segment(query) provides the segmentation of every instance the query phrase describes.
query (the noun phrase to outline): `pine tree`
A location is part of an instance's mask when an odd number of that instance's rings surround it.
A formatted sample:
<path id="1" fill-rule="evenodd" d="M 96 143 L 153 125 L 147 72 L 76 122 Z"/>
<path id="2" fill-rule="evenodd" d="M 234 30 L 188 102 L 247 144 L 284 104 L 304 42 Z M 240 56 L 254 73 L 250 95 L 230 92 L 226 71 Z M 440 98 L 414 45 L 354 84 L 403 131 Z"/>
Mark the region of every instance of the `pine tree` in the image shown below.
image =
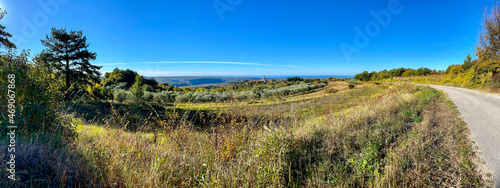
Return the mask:
<path id="1" fill-rule="evenodd" d="M 10 39 L 7 39 L 13 35 L 3 30 L 7 27 L 1 24 L 0 25 L 0 45 L 2 45 L 8 48 L 16 48 L 15 44 L 8 40 Z M 3 10 L 3 12 L 0 6 L 0 20 L 4 19 L 3 18 L 7 13 L 7 11 Z"/>
<path id="2" fill-rule="evenodd" d="M 136 77 L 135 82 L 131 88 L 132 93 L 137 102 L 139 100 L 140 100 L 143 95 L 144 95 L 144 91 L 142 85 L 143 87 L 143 77 L 139 75 L 136 75 Z"/>
<path id="3" fill-rule="evenodd" d="M 97 66 L 93 65 L 88 62 L 96 59 L 96 53 L 91 52 L 87 49 L 89 45 L 86 41 L 86 37 L 82 35 L 82 31 L 76 31 L 66 32 L 66 29 L 58 29 L 52 28 L 51 36 L 47 35 L 45 40 L 41 40 L 42 44 L 48 49 L 43 50 L 39 56 L 43 60 L 47 62 L 49 66 L 64 75 L 66 90 L 70 90 L 72 84 L 79 86 L 92 84 L 91 81 L 98 83 L 100 79 L 100 73 L 99 71 L 102 66 Z"/>
<path id="4" fill-rule="evenodd" d="M 464 61 L 464 64 L 462 66 L 464 70 L 465 71 L 469 70 L 472 66 L 472 62 L 470 54 L 468 54 L 468 55 Z"/>

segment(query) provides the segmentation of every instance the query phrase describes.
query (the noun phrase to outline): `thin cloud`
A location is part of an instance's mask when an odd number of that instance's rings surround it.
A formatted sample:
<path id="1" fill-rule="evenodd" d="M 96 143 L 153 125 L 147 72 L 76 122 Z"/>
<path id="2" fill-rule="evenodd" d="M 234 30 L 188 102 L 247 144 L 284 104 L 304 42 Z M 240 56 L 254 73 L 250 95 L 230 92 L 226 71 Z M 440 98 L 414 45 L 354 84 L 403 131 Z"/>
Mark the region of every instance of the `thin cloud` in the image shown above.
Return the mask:
<path id="1" fill-rule="evenodd" d="M 240 65 L 244 65 L 259 66 L 263 66 L 282 67 L 298 67 L 300 66 L 290 65 L 286 65 L 266 64 L 255 63 L 239 62 L 235 62 L 215 61 L 160 61 L 158 62 L 139 62 L 137 63 L 146 64 L 221 64 Z"/>
<path id="2" fill-rule="evenodd" d="M 129 63 L 104 63 L 102 64 L 95 64 L 98 65 L 108 66 L 111 65 L 125 65 Z"/>
<path id="3" fill-rule="evenodd" d="M 281 65 L 267 64 L 259 64 L 263 66 L 279 67 L 293 67 L 294 68 L 299 67 L 301 66 L 291 65 Z"/>

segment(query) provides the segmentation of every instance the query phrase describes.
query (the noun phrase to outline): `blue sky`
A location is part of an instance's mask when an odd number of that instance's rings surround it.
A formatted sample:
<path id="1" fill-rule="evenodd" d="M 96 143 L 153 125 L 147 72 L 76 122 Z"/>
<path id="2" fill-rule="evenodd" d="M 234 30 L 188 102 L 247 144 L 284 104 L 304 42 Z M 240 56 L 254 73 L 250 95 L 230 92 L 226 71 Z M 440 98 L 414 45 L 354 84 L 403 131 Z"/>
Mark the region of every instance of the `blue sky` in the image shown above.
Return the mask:
<path id="1" fill-rule="evenodd" d="M 209 0 L 205 1 L 183 0 L 141 1 L 117 0 L 0 0 L 0 6 L 9 12 L 1 21 L 14 36 L 19 49 L 30 49 L 33 56 L 44 48 L 41 43 L 52 27 L 73 30 L 82 30 L 90 45 L 89 49 L 97 54 L 96 64 L 103 65 L 102 72 L 110 71 L 116 67 L 123 69 L 132 69 L 149 76 L 210 76 L 269 75 L 351 75 L 365 70 L 372 71 L 402 67 L 444 69 L 449 65 L 462 63 L 468 53 L 474 54 L 481 23 L 483 7 L 493 5 L 494 0 L 474 1 L 469 0 L 445 1 L 417 0 L 312 0 L 308 1 L 288 0 Z"/>

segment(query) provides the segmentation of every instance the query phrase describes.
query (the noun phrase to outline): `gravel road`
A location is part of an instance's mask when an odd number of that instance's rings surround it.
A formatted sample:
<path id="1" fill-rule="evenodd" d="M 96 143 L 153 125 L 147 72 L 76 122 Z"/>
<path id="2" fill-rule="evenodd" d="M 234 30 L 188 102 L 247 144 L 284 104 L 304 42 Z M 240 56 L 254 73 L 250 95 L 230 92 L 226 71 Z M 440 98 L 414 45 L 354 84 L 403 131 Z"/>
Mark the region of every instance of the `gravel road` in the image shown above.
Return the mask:
<path id="1" fill-rule="evenodd" d="M 458 109 L 463 116 L 471 131 L 472 137 L 479 147 L 483 154 L 487 167 L 492 171 L 496 187 L 500 188 L 500 96 L 476 91 L 461 88 L 433 85 L 428 85 L 434 88 L 446 92 L 451 100 L 455 103 Z"/>

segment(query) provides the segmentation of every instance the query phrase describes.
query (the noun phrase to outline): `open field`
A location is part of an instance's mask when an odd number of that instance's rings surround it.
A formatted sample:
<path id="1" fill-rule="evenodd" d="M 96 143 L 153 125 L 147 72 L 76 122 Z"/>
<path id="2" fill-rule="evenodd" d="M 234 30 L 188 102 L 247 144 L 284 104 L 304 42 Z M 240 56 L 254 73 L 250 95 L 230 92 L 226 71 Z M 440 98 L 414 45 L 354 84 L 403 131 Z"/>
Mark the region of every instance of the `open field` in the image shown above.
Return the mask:
<path id="1" fill-rule="evenodd" d="M 102 116 L 103 120 L 87 121 L 76 112 L 72 117 L 79 135 L 69 149 L 58 149 L 50 144 L 56 141 L 37 138 L 19 142 L 19 152 L 31 157 L 21 160 L 21 165 L 36 176 L 22 176 L 24 185 L 46 185 L 128 187 L 202 186 L 217 187 L 294 187 L 298 186 L 313 187 L 390 187 L 451 187 L 455 186 L 476 187 L 488 184 L 479 171 L 476 154 L 472 148 L 468 130 L 453 104 L 441 93 L 428 87 L 403 84 L 365 85 L 350 90 L 341 82 L 333 82 L 327 86 L 339 88 L 338 93 L 326 93 L 322 90 L 298 96 L 290 96 L 281 101 L 266 101 L 253 104 L 243 103 L 224 104 L 220 107 L 200 106 L 208 104 L 194 104 L 190 106 L 168 105 L 152 107 L 153 105 L 111 104 L 111 113 Z M 119 113 L 125 109 L 144 109 L 146 116 Z M 151 106 L 153 110 L 147 112 L 147 106 Z M 130 131 L 132 125 L 137 126 L 134 130 Z"/>

